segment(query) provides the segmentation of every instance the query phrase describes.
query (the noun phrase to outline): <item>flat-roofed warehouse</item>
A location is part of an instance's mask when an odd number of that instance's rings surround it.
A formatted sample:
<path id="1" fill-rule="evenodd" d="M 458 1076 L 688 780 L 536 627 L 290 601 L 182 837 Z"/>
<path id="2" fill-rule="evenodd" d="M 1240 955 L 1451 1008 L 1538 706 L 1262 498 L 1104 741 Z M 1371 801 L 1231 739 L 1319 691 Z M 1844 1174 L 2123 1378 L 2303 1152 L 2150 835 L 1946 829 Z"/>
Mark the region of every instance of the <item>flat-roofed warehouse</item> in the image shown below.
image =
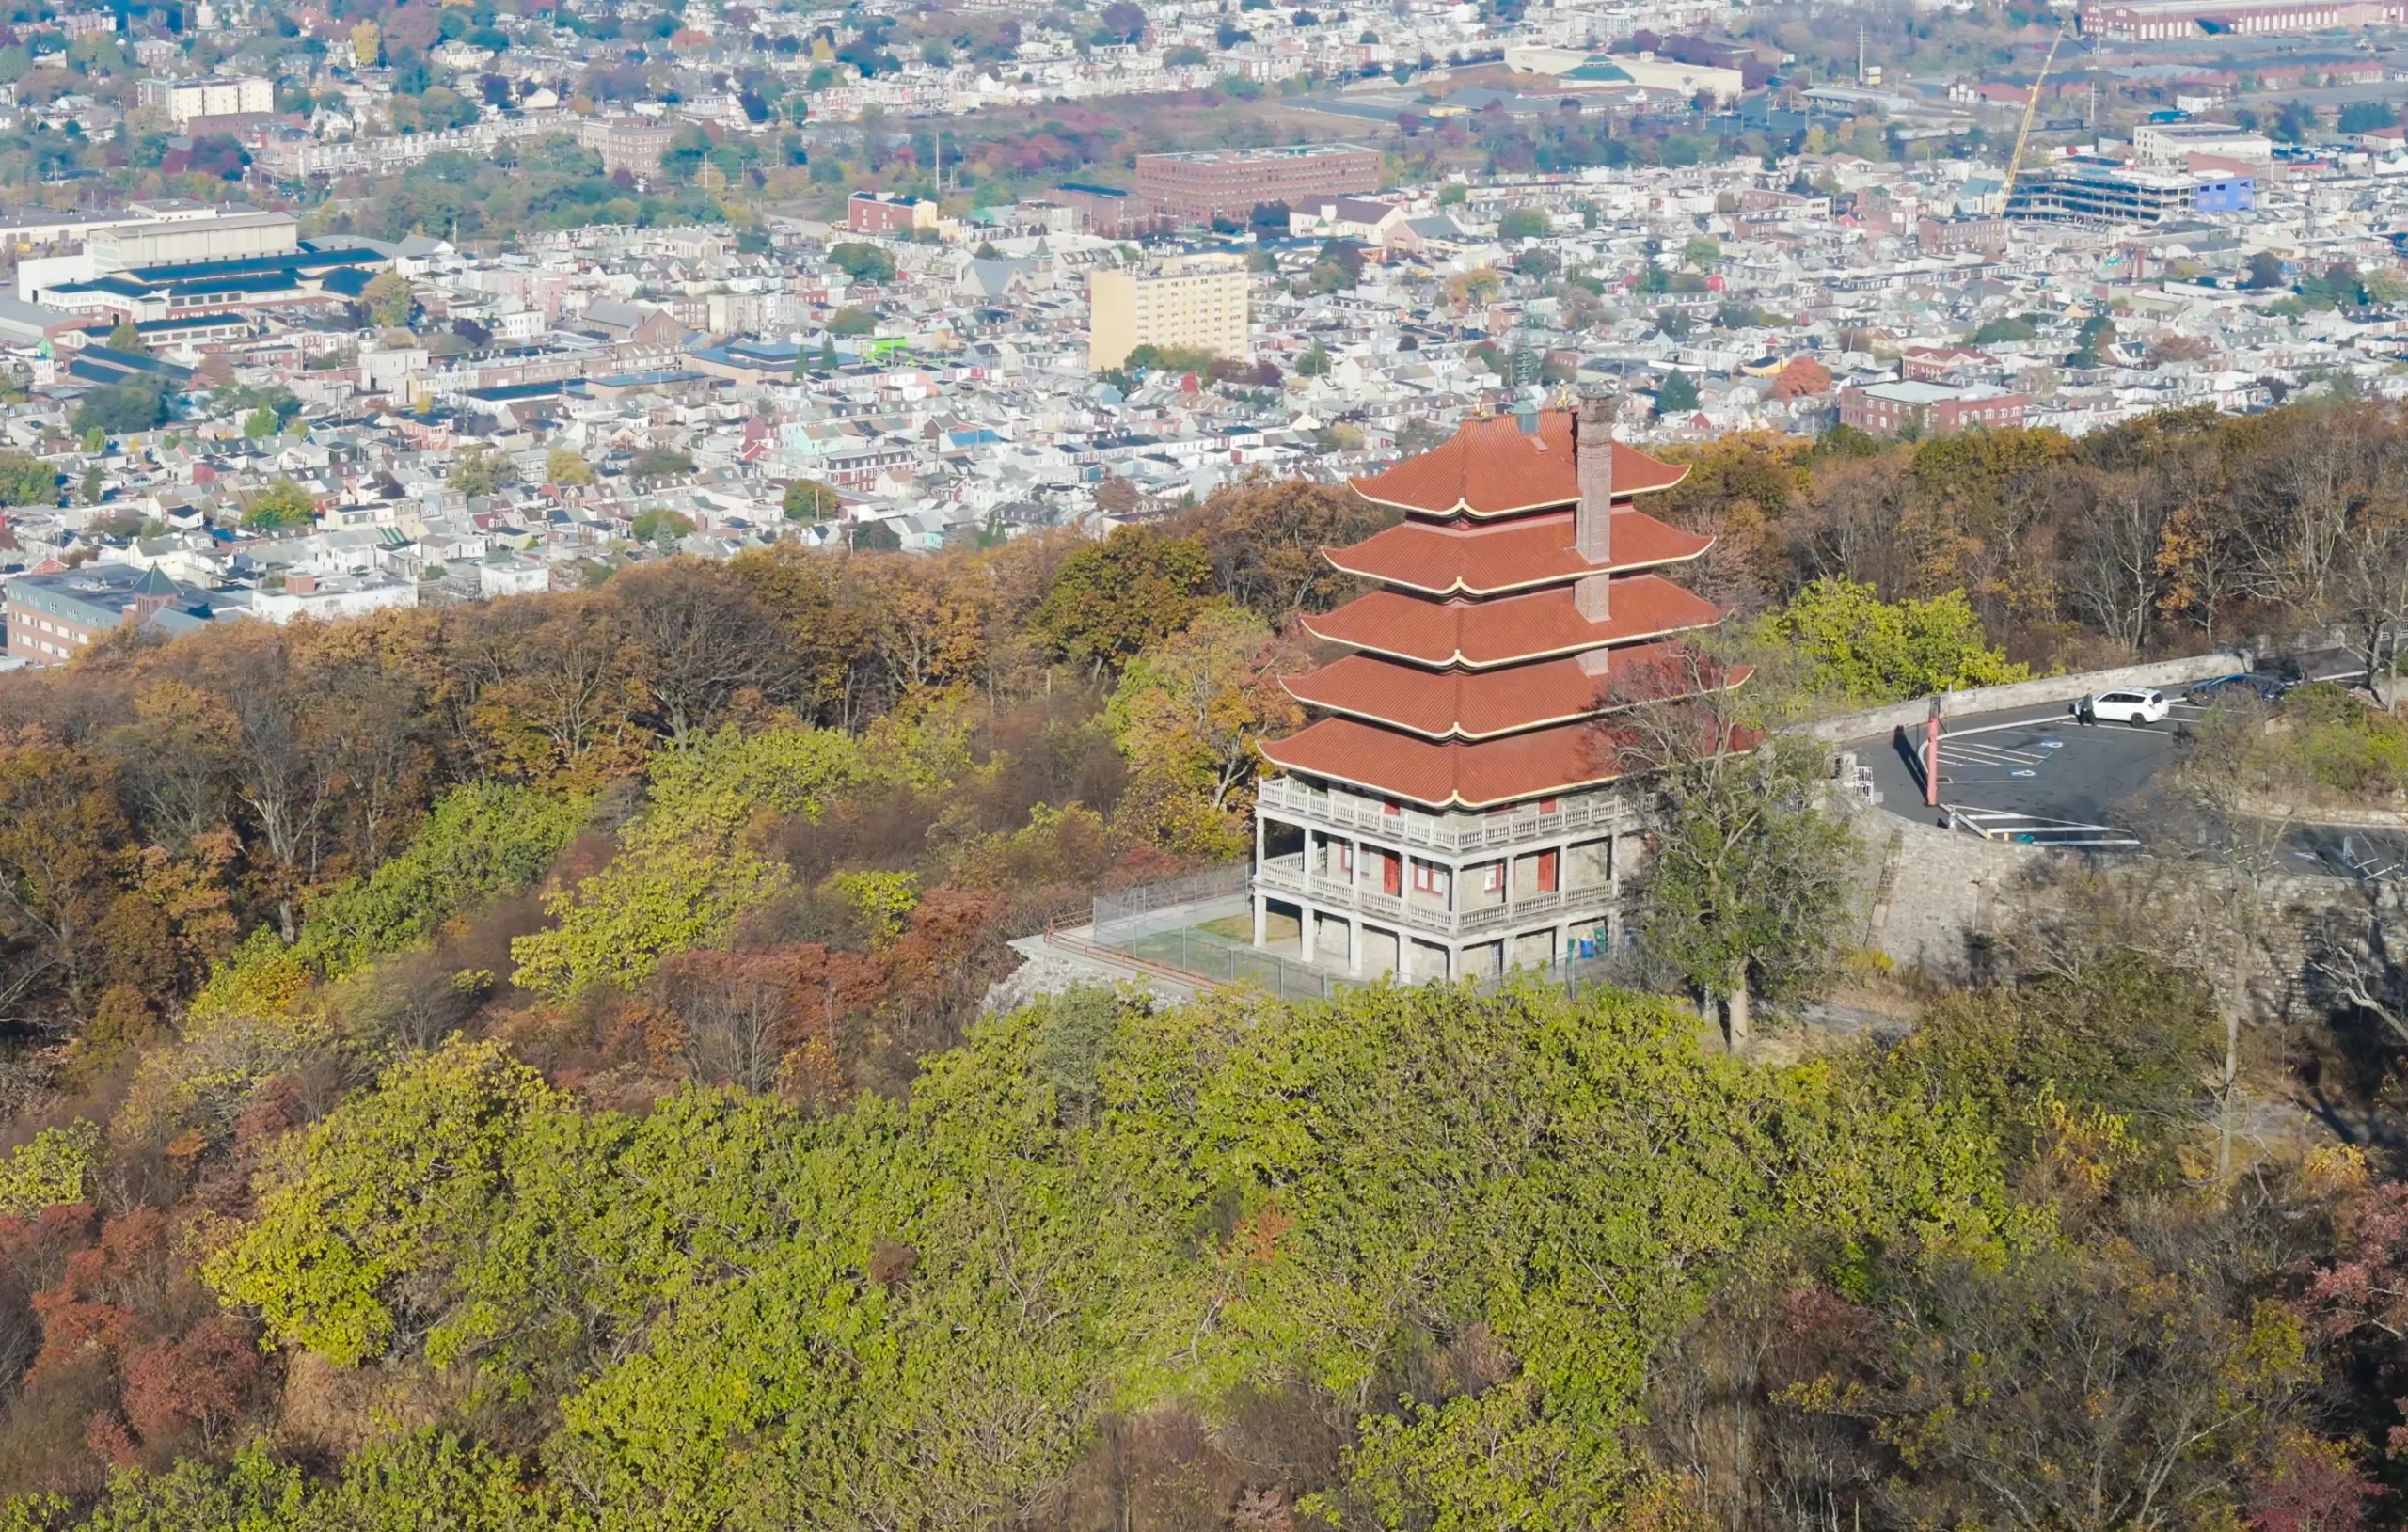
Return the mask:
<path id="1" fill-rule="evenodd" d="M 293 253 L 298 246 L 297 219 L 286 213 L 262 211 L 199 220 L 159 221 L 97 231 L 85 242 L 96 273 L 178 264 L 279 256 Z"/>

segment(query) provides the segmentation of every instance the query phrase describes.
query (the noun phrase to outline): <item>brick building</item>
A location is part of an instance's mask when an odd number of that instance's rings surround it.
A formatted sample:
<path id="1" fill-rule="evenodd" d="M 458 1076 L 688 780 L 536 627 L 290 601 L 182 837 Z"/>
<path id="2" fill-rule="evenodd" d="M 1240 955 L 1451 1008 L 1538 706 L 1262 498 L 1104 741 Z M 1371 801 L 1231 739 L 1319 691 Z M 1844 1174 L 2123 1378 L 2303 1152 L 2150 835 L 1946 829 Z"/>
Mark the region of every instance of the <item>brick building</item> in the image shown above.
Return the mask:
<path id="1" fill-rule="evenodd" d="M 180 584 L 158 571 L 119 564 L 90 564 L 59 573 L 24 576 L 0 585 L 0 612 L 6 613 L 7 656 L 40 667 L 63 665 L 118 627 L 150 624 L 177 633 L 209 621 L 214 613 L 208 593 Z"/>
<path id="2" fill-rule="evenodd" d="M 667 125 L 638 118 L 607 119 L 590 117 L 579 123 L 576 134 L 581 146 L 594 150 L 601 157 L 605 173 L 658 174 L 662 155 L 670 147 L 675 131 Z"/>
<path id="3" fill-rule="evenodd" d="M 1375 149 L 1345 143 L 1137 155 L 1135 163 L 1135 195 L 1159 211 L 1183 222 L 1205 222 L 1217 217 L 1244 218 L 1257 206 L 1272 202 L 1298 206 L 1310 200 L 1375 192 L 1380 186 L 1381 156 Z"/>
<path id="4" fill-rule="evenodd" d="M 1971 427 L 1992 429 L 2022 426 L 2031 402 L 2025 395 L 1990 388 L 1963 388 L 1925 381 L 1910 380 L 1846 388 L 1840 396 L 1840 423 L 1877 435 L 1892 435 L 1913 424 L 1923 434 L 1944 434 Z"/>
<path id="5" fill-rule="evenodd" d="M 940 211 L 936 203 L 895 195 L 869 192 L 855 192 L 848 197 L 847 226 L 851 232 L 875 235 L 907 235 L 920 229 L 935 230 Z"/>

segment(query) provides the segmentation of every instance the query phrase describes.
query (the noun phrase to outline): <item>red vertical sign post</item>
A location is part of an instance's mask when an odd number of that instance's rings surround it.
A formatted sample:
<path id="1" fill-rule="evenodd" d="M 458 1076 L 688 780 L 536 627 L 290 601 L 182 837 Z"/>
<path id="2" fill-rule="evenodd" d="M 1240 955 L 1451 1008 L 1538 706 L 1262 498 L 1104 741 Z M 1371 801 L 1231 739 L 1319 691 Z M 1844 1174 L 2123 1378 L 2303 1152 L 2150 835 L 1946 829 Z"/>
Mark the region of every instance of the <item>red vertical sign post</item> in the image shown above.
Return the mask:
<path id="1" fill-rule="evenodd" d="M 1941 703 L 1936 696 L 1931 702 L 1926 726 L 1926 736 L 1924 766 L 1925 802 L 1928 807 L 1938 807 L 1939 764 L 1938 752 L 1941 734 Z"/>

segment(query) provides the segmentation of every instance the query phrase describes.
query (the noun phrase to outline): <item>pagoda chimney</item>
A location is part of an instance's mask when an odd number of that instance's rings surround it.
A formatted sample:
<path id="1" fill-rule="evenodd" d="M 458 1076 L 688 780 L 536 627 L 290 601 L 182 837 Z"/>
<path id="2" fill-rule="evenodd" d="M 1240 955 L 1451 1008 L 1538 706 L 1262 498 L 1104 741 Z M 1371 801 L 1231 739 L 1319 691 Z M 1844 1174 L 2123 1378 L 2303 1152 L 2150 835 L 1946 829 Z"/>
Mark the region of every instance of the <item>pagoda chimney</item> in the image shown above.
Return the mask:
<path id="1" fill-rule="evenodd" d="M 1575 587 L 1576 610 L 1590 622 L 1604 622 L 1608 616 L 1610 552 L 1610 520 L 1612 495 L 1612 426 L 1615 407 L 1608 398 L 1593 396 L 1579 400 L 1573 436 L 1577 500 L 1575 515 L 1575 550 L 1590 564 L 1598 566 L 1598 573 L 1579 578 Z"/>

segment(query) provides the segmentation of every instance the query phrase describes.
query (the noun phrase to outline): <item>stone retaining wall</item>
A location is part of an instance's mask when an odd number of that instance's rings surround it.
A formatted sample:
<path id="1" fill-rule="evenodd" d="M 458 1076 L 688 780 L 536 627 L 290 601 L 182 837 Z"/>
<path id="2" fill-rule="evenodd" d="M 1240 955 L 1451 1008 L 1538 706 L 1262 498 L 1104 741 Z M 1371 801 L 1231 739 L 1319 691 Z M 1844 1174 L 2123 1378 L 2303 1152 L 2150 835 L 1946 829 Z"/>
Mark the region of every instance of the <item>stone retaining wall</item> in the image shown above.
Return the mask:
<path id="1" fill-rule="evenodd" d="M 2244 651 L 2220 651 L 2210 654 L 2075 674 L 2052 676 L 1998 686 L 1942 693 L 1940 698 L 1942 719 L 2058 703 L 2125 687 L 2172 687 L 2249 670 L 2251 656 Z M 1793 732 L 1835 744 L 1884 736 L 1900 728 L 1921 727 L 1928 718 L 1930 699 L 1925 698 L 1798 725 Z"/>

